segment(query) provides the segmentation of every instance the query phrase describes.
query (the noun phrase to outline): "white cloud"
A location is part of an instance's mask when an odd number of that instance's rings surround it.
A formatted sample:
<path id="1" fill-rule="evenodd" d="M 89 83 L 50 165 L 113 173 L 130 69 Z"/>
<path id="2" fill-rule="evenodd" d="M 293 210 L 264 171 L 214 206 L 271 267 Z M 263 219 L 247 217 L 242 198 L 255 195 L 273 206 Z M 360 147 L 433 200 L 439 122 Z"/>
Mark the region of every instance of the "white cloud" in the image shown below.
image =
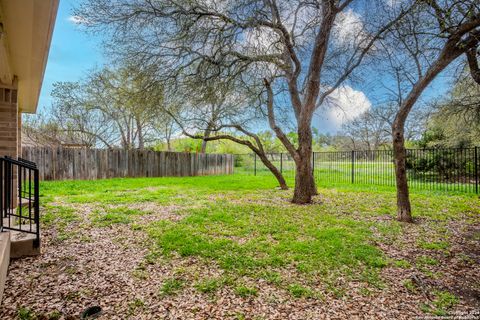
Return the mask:
<path id="1" fill-rule="evenodd" d="M 79 16 L 75 15 L 71 15 L 73 16 L 69 16 L 67 20 L 72 23 L 76 25 L 87 24 L 88 24 L 88 20 L 84 17 Z"/>
<path id="2" fill-rule="evenodd" d="M 361 91 L 356 90 L 348 86 L 344 86 L 335 90 L 332 94 L 329 95 L 324 105 L 317 112 L 317 116 L 324 121 L 328 121 L 329 129 L 334 131 L 339 130 L 344 122 L 352 120 L 356 118 L 371 108 L 372 104 L 364 93 Z"/>
<path id="3" fill-rule="evenodd" d="M 333 32 L 333 37 L 339 44 L 344 45 L 354 44 L 359 42 L 365 40 L 368 35 L 364 28 L 364 24 L 360 15 L 352 10 L 350 8 L 349 10 L 339 13 L 334 26 Z"/>

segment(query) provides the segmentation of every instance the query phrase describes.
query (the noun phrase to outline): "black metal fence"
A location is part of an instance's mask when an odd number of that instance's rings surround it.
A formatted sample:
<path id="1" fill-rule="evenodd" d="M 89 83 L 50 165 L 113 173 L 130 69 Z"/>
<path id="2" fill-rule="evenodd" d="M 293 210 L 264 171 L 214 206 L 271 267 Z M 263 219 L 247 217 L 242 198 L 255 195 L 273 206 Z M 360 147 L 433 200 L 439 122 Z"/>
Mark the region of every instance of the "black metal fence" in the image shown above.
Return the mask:
<path id="1" fill-rule="evenodd" d="M 411 188 L 479 193 L 479 179 L 480 147 L 468 148 L 418 149 L 407 149 L 407 173 L 409 184 Z M 392 150 L 376 150 L 372 151 L 347 151 L 313 152 L 312 163 L 316 180 L 322 184 L 357 184 L 395 186 L 394 159 Z M 247 154 L 243 155 L 236 155 L 235 162 L 236 171 L 255 175 L 270 174 L 270 172 L 255 154 Z M 281 171 L 286 178 L 293 178 L 295 174 L 295 164 L 290 154 L 280 153 L 268 154 L 269 160 Z"/>
<path id="2" fill-rule="evenodd" d="M 34 163 L 21 158 L 15 159 L 8 157 L 0 157 L 0 164 L 0 231 L 8 231 L 8 230 L 27 233 L 35 235 L 34 247 L 40 247 L 39 207 L 39 170 Z"/>

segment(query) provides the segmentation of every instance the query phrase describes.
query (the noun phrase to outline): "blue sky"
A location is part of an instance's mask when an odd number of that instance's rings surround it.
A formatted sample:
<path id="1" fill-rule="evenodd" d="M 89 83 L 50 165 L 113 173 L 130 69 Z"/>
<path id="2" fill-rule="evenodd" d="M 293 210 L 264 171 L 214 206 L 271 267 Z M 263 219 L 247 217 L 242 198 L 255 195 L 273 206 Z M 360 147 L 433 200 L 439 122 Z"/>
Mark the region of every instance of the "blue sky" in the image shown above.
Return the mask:
<path id="1" fill-rule="evenodd" d="M 101 38 L 90 34 L 83 33 L 77 25 L 68 20 L 72 14 L 73 5 L 79 0 L 61 0 L 56 22 L 48 59 L 45 75 L 38 105 L 39 111 L 47 109 L 51 106 L 51 99 L 50 94 L 52 90 L 54 82 L 61 81 L 74 81 L 84 77 L 87 71 L 103 64 L 104 60 L 101 49 Z"/>

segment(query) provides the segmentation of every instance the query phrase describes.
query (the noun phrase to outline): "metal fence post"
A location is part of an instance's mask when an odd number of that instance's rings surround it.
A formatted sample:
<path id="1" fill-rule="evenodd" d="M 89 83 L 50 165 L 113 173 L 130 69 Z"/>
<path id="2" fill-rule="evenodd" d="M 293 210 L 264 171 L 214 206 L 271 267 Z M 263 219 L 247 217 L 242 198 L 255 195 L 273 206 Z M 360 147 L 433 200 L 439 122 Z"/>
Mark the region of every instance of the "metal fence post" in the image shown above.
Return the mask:
<path id="1" fill-rule="evenodd" d="M 283 153 L 280 153 L 280 171 L 283 175 Z"/>
<path id="2" fill-rule="evenodd" d="M 4 187 L 6 187 L 4 181 L 4 169 L 5 163 L 1 157 L 0 160 L 0 232 L 2 231 L 3 227 L 3 221 L 5 204 L 5 200 Z"/>
<path id="3" fill-rule="evenodd" d="M 408 162 L 408 174 L 412 188 L 420 187 L 425 189 L 451 191 L 455 190 L 473 193 L 480 195 L 480 146 L 467 149 L 406 149 Z M 393 150 L 371 150 L 367 151 L 356 150 L 334 152 L 311 152 L 311 169 L 315 179 L 322 177 L 327 180 L 337 183 L 343 183 L 348 181 L 352 184 L 373 184 L 395 186 L 395 164 Z M 281 174 L 295 174 L 295 167 L 290 164 L 292 160 L 288 153 L 270 154 L 273 162 L 279 161 L 277 168 Z M 258 175 L 258 169 L 268 172 L 265 166 L 258 168 L 257 159 L 262 155 L 253 153 L 254 158 L 253 168 L 248 166 L 252 163 L 245 163 L 245 170 L 254 169 L 254 176 Z M 8 167 L 0 162 L 0 177 L 11 174 Z M 5 209 L 5 201 L 9 200 L 8 190 L 0 184 L 0 193 L 3 187 L 3 206 Z M 319 169 L 323 168 L 322 174 L 317 169 L 317 157 L 320 165 Z M 284 157 L 287 166 L 284 171 Z M 348 179 L 348 171 L 350 171 L 350 179 Z M 360 163 L 357 167 L 357 159 Z M 358 176 L 356 172 L 358 166 Z"/>
<path id="4" fill-rule="evenodd" d="M 478 147 L 475 147 L 474 155 L 475 159 L 475 164 L 474 168 L 475 172 L 475 189 L 477 195 L 478 193 L 479 178 L 478 167 Z"/>
<path id="5" fill-rule="evenodd" d="M 312 173 L 314 176 L 315 172 L 315 152 L 312 152 Z"/>
<path id="6" fill-rule="evenodd" d="M 352 163 L 351 171 L 352 185 L 354 182 L 354 164 L 355 160 L 354 162 L 355 157 L 354 150 L 352 150 L 351 153 L 351 165 Z"/>
<path id="7" fill-rule="evenodd" d="M 40 245 L 40 213 L 39 215 L 40 209 L 40 205 L 39 200 L 40 202 L 39 189 L 39 170 L 35 168 L 34 173 L 34 222 L 36 225 L 36 238 L 34 241 L 34 247 L 39 249 Z"/>

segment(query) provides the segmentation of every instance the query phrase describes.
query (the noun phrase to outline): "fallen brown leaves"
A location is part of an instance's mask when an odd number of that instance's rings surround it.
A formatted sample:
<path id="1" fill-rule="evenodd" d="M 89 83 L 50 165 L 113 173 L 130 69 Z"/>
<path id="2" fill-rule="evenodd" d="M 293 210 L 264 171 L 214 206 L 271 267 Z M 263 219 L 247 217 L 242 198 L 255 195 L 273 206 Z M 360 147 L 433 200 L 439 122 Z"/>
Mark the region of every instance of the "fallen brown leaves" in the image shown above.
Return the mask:
<path id="1" fill-rule="evenodd" d="M 344 296 L 337 297 L 326 291 L 323 299 L 295 298 L 285 290 L 262 280 L 256 281 L 245 279 L 248 284 L 258 289 L 258 296 L 239 297 L 231 287 L 225 286 L 210 294 L 200 293 L 192 284 L 200 278 L 219 278 L 224 272 L 214 264 L 194 258 L 174 257 L 151 264 L 145 262 L 149 241 L 144 232 L 132 229 L 130 225 L 117 224 L 106 228 L 98 228 L 88 225 L 88 217 L 93 207 L 89 205 L 75 206 L 83 220 L 70 225 L 65 232 L 72 232 L 71 236 L 60 242 L 54 226 L 43 230 L 42 256 L 11 261 L 0 319 L 16 319 L 18 308 L 25 307 L 46 318 L 56 310 L 65 319 L 78 319 L 79 314 L 88 306 L 99 305 L 104 309 L 101 319 L 316 319 L 409 319 L 423 316 L 419 306 L 423 303 L 428 303 L 428 293 L 434 289 L 445 289 L 453 292 L 462 298 L 454 310 L 472 310 L 479 308 L 478 281 L 480 256 L 478 240 L 473 235 L 479 232 L 480 224 L 468 225 L 458 221 L 447 225 L 452 245 L 448 253 L 422 249 L 417 246 L 418 238 L 428 238 L 433 222 L 423 221 L 416 225 L 405 226 L 401 235 L 392 242 L 379 241 L 378 245 L 390 259 L 409 261 L 413 266 L 418 258 L 424 255 L 434 257 L 439 261 L 438 265 L 425 267 L 425 271 L 439 276 L 427 276 L 415 267 L 402 268 L 390 265 L 381 272 L 386 287 L 365 292 L 364 284 L 354 282 L 347 284 L 348 289 Z M 140 224 L 160 219 L 180 219 L 175 207 L 161 207 L 151 204 L 138 204 L 133 207 L 151 212 L 138 218 Z M 159 296 L 159 289 L 166 280 L 180 275 L 185 281 L 185 285 L 176 295 Z M 404 281 L 416 278 L 421 280 L 425 288 L 413 292 L 405 287 Z M 282 270 L 282 277 L 288 277 L 292 270 Z M 319 290 L 323 290 L 319 282 Z"/>

